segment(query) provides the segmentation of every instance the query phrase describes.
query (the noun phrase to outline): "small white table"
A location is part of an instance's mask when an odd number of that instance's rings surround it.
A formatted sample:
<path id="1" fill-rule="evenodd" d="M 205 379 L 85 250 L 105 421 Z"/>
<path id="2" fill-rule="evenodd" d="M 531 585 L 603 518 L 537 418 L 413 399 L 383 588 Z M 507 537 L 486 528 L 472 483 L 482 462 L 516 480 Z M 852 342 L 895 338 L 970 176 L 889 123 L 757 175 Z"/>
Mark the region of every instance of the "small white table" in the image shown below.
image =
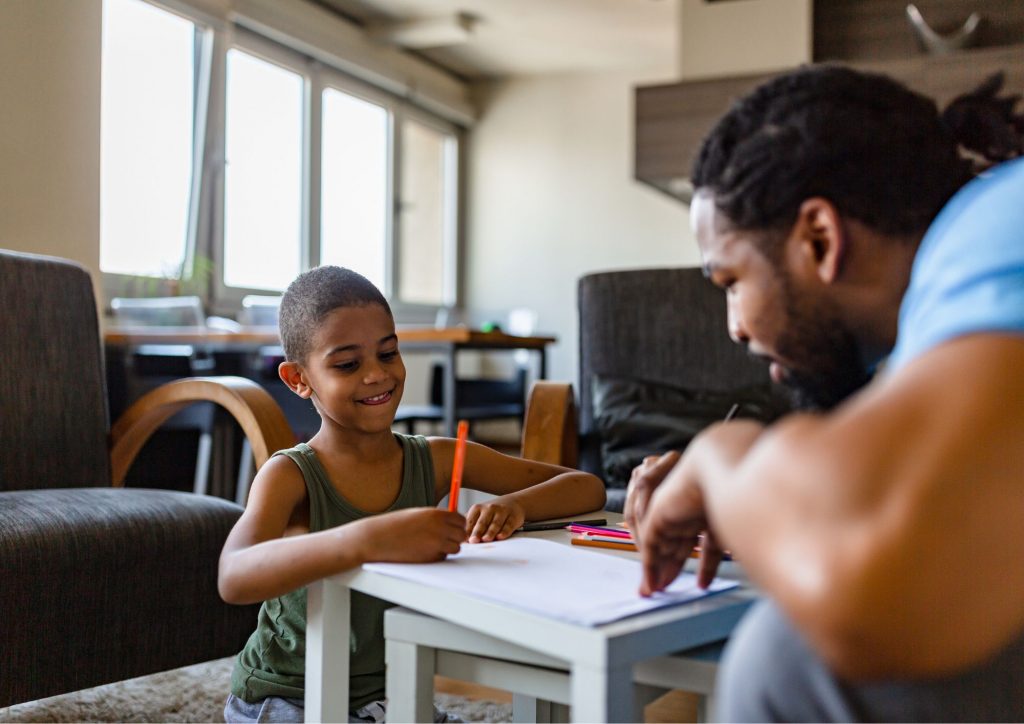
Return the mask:
<path id="1" fill-rule="evenodd" d="M 459 593 L 358 568 L 309 585 L 308 590 L 305 721 L 346 721 L 348 714 L 350 590 L 359 591 L 564 663 L 570 678 L 570 707 L 574 722 L 634 721 L 634 664 L 726 639 L 757 594 L 746 586 L 685 604 L 665 608 L 596 627 L 573 624 Z M 535 537 L 568 543 L 569 534 L 562 530 L 531 533 Z M 609 555 L 636 556 L 630 553 L 607 551 Z M 612 522 L 617 514 L 603 514 Z"/>

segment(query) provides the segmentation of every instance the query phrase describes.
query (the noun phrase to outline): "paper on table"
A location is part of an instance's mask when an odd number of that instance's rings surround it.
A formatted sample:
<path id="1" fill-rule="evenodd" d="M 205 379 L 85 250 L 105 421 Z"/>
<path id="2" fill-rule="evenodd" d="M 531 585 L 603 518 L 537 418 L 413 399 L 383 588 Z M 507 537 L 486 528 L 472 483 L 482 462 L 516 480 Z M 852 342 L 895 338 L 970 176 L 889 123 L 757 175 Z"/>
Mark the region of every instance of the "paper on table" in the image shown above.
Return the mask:
<path id="1" fill-rule="evenodd" d="M 463 593 L 562 620 L 593 626 L 663 607 L 683 603 L 739 586 L 735 581 L 716 579 L 708 590 L 699 589 L 693 574 L 683 573 L 663 592 L 646 599 L 637 594 L 642 572 L 640 562 L 537 539 L 513 538 L 496 543 L 463 545 L 460 552 L 439 563 L 419 564 L 380 563 L 364 564 L 363 568 L 383 574 Z"/>

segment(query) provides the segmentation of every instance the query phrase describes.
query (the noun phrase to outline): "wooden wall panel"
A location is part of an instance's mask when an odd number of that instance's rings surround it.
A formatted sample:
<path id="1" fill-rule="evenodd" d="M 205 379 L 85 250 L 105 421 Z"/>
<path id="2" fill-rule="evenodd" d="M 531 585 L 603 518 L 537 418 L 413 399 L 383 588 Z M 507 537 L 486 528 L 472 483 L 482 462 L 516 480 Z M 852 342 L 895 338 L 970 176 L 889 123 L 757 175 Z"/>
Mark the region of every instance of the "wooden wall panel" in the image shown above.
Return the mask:
<path id="1" fill-rule="evenodd" d="M 905 10 L 909 0 L 817 0 L 814 5 L 814 60 L 866 61 L 917 57 L 920 52 Z M 983 19 L 979 32 L 979 47 L 1003 46 L 1024 43 L 1024 2 L 1020 0 L 913 0 L 931 27 L 940 33 L 947 32 L 961 25 L 973 11 L 979 12 Z"/>
<path id="2" fill-rule="evenodd" d="M 684 183 L 702 139 L 733 101 L 770 76 L 752 76 L 637 88 L 635 96 L 635 177 L 684 201 L 689 201 L 689 192 Z M 1024 93 L 1024 44 L 1013 46 L 973 50 L 947 56 L 925 56 L 919 54 L 906 59 L 850 63 L 855 67 L 892 76 L 914 89 L 933 98 L 941 108 L 955 97 L 972 89 L 993 72 L 1004 69 L 1007 79 L 1003 92 Z"/>

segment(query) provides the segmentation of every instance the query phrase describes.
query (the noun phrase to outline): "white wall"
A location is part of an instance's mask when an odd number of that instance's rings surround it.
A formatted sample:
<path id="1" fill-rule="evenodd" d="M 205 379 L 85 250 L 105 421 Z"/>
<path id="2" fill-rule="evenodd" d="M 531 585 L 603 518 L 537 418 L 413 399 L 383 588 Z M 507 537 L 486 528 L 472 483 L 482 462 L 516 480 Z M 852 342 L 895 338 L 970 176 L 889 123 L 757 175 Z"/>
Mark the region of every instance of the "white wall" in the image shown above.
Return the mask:
<path id="1" fill-rule="evenodd" d="M 698 252 L 689 232 L 686 206 L 633 179 L 634 132 L 633 103 L 634 85 L 673 81 L 671 68 L 648 71 L 522 78 L 480 86 L 481 114 L 468 146 L 465 300 L 476 316 L 520 306 L 533 307 L 539 314 L 538 331 L 555 333 L 559 340 L 549 356 L 548 378 L 576 382 L 577 370 L 576 282 L 586 272 L 621 268 L 698 264 Z"/>
<path id="2" fill-rule="evenodd" d="M 84 264 L 98 280 L 99 254 L 99 181 L 101 0 L 3 0 L 0 4 L 0 226 L 0 248 L 67 257 Z"/>
<path id="3" fill-rule="evenodd" d="M 679 17 L 678 80 L 686 80 L 760 73 L 794 67 L 812 61 L 812 46 L 813 0 L 732 0 L 728 2 L 709 3 L 704 0 L 680 0 Z"/>

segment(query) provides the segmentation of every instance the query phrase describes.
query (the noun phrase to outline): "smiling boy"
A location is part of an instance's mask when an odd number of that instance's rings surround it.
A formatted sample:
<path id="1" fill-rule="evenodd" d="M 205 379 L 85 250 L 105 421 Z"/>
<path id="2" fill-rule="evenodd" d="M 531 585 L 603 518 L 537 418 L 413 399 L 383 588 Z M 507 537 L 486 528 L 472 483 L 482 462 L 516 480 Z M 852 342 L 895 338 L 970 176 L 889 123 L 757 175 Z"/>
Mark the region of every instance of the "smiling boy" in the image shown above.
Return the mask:
<path id="1" fill-rule="evenodd" d="M 403 392 L 406 375 L 390 306 L 373 284 L 352 270 L 323 265 L 299 276 L 282 297 L 279 325 L 287 360 L 280 365 L 279 376 L 297 395 L 312 402 L 323 423 L 310 442 L 275 454 L 256 475 L 245 511 L 227 538 L 220 560 L 218 583 L 222 598 L 231 603 L 263 602 L 256 629 L 237 659 L 225 713 L 226 721 L 302 721 L 303 715 L 307 583 L 372 561 L 431 562 L 458 552 L 462 543 L 505 539 L 526 520 L 560 517 L 600 509 L 605 499 L 603 483 L 591 474 L 504 455 L 476 443 L 466 445 L 463 485 L 497 496 L 470 508 L 466 517 L 434 507 L 447 493 L 454 457 L 454 440 L 397 434 L 390 429 Z M 385 714 L 383 613 L 388 603 L 353 591 L 350 671 L 351 721 L 380 721 Z"/>

